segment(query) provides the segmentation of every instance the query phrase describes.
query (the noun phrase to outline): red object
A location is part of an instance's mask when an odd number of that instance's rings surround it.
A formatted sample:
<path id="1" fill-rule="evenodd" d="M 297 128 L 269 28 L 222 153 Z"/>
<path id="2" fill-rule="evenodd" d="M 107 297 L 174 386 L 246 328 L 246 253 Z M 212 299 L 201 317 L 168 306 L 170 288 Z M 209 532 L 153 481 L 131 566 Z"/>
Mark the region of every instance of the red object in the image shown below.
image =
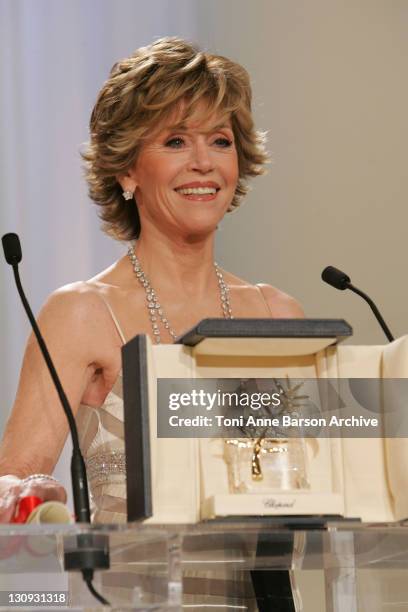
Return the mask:
<path id="1" fill-rule="evenodd" d="M 44 501 L 42 499 L 36 496 L 27 496 L 20 499 L 16 507 L 14 516 L 10 522 L 11 523 L 25 523 L 32 511 Z M 13 557 L 19 552 L 20 548 L 26 546 L 27 539 L 27 535 L 15 535 L 7 538 L 2 538 L 0 541 L 0 558 L 1 560 Z"/>
<path id="2" fill-rule="evenodd" d="M 43 502 L 43 500 L 36 496 L 27 496 L 22 498 L 21 499 L 16 507 L 16 511 L 11 523 L 25 523 L 28 517 L 35 508 Z"/>

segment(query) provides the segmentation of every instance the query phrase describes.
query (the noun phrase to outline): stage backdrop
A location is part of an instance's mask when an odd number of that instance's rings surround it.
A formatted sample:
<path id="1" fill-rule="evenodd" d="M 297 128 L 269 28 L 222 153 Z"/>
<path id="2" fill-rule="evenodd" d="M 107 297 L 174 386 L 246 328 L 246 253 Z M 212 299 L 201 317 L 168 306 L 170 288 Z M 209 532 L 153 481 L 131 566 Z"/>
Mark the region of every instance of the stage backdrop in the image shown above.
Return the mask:
<path id="1" fill-rule="evenodd" d="M 24 257 L 21 271 L 26 291 L 36 312 L 52 290 L 64 284 L 92 276 L 122 254 L 124 248 L 100 234 L 97 216 L 87 199 L 78 150 L 87 137 L 87 121 L 97 93 L 115 60 L 163 35 L 179 35 L 241 62 L 252 75 L 255 116 L 259 127 L 268 130 L 272 163 L 268 176 L 258 179 L 243 208 L 224 220 L 218 233 L 217 256 L 221 265 L 252 281 L 265 281 L 292 293 L 303 303 L 309 317 L 344 317 L 355 327 L 354 343 L 384 343 L 383 337 L 366 306 L 354 295 L 337 292 L 320 282 L 320 271 L 328 263 L 347 270 L 356 284 L 371 294 L 377 301 L 396 336 L 407 333 L 406 234 L 408 223 L 408 176 L 406 170 L 408 127 L 407 39 L 408 5 L 404 0 L 356 0 L 352 2 L 316 0 L 306 2 L 273 0 L 151 0 L 147 2 L 131 0 L 0 0 L 0 198 L 0 232 L 15 231 L 21 235 Z M 0 361 L 2 400 L 0 432 L 11 408 L 28 327 L 14 289 L 10 267 L 1 264 Z"/>

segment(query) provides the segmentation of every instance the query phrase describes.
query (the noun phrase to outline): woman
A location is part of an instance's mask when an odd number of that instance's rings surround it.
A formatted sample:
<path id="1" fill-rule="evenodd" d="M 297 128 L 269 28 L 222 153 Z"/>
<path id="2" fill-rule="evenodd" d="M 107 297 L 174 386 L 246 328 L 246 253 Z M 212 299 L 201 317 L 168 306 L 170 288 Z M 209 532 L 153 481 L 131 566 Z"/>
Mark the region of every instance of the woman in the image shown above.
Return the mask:
<path id="1" fill-rule="evenodd" d="M 254 129 L 251 113 L 251 89 L 245 69 L 225 58 L 199 51 L 182 40 L 167 37 L 137 51 L 130 57 L 115 64 L 98 97 L 90 122 L 90 144 L 84 153 L 90 196 L 99 206 L 105 230 L 116 239 L 136 242 L 121 259 L 92 279 L 63 287 L 51 296 L 39 314 L 39 323 L 77 419 L 96 506 L 93 520 L 125 520 L 124 498 L 106 495 L 98 477 L 98 454 L 123 451 L 123 432 L 116 433 L 117 445 L 104 445 L 104 432 L 109 433 L 109 421 L 121 411 L 120 382 L 122 344 L 139 333 L 148 334 L 154 342 L 169 343 L 202 319 L 210 317 L 303 317 L 302 310 L 295 300 L 269 285 L 252 285 L 218 267 L 214 261 L 214 239 L 217 226 L 226 213 L 236 208 L 247 191 L 246 179 L 261 174 L 267 159 L 261 135 Z M 67 422 L 34 338 L 28 340 L 17 396 L 0 451 L 0 521 L 10 521 L 18 498 L 26 495 L 65 500 L 65 492 L 51 475 L 67 436 Z M 118 469 L 118 478 L 123 480 L 123 470 Z"/>

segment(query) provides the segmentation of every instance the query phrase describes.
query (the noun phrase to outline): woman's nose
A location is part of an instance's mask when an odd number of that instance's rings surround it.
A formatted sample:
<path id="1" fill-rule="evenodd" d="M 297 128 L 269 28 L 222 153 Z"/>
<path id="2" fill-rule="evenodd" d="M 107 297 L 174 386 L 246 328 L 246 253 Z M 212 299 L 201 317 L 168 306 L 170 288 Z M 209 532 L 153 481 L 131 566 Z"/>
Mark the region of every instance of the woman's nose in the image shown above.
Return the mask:
<path id="1" fill-rule="evenodd" d="M 192 149 L 192 152 L 190 162 L 190 169 L 198 171 L 202 173 L 208 173 L 214 169 L 214 163 L 208 145 L 205 143 L 196 143 Z"/>

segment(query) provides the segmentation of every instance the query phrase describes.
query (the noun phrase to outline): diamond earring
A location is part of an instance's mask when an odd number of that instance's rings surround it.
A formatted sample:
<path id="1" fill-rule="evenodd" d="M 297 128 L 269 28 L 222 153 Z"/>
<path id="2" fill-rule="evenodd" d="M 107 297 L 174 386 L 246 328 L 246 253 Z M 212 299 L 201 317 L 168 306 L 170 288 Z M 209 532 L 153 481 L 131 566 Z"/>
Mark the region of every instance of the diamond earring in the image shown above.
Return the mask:
<path id="1" fill-rule="evenodd" d="M 129 190 L 124 190 L 122 194 L 122 195 L 125 200 L 129 200 L 133 199 L 134 193 L 133 191 Z"/>

